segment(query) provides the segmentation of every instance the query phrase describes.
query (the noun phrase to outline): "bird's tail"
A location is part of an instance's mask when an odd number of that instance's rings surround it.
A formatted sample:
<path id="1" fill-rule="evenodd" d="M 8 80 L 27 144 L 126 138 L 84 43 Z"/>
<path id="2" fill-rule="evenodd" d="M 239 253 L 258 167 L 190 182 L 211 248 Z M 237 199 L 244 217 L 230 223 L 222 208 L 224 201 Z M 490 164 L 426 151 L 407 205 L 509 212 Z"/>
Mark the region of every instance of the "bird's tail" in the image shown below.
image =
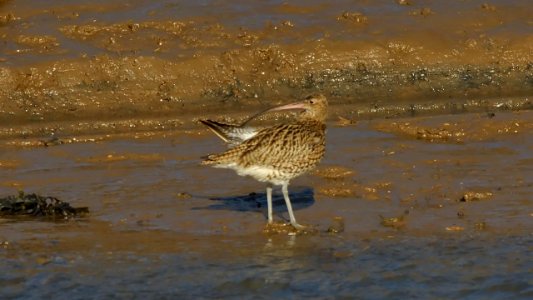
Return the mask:
<path id="1" fill-rule="evenodd" d="M 217 162 L 213 159 L 213 155 L 212 154 L 210 155 L 202 156 L 201 158 L 202 160 L 201 165 L 212 165 L 216 163 Z"/>
<path id="2" fill-rule="evenodd" d="M 231 147 L 235 146 L 252 137 L 256 135 L 258 131 L 258 129 L 249 126 L 243 127 L 244 126 L 226 124 L 210 120 L 200 120 L 201 123 L 205 125 L 219 137 Z"/>

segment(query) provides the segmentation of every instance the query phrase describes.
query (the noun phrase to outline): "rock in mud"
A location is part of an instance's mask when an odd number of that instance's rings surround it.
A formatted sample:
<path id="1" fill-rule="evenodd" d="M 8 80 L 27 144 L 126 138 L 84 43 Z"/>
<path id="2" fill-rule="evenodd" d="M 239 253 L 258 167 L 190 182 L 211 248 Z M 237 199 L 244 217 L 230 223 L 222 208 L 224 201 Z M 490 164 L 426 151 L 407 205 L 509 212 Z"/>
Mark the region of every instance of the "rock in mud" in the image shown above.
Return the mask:
<path id="1" fill-rule="evenodd" d="M 493 194 L 492 192 L 484 192 L 468 191 L 458 200 L 461 202 L 465 202 L 476 201 L 485 200 L 490 198 L 494 195 Z"/>
<path id="2" fill-rule="evenodd" d="M 351 23 L 360 24 L 364 24 L 368 22 L 368 17 L 363 14 L 359 12 L 345 12 L 343 13 L 338 18 L 337 16 L 337 20 L 342 21 L 346 21 Z"/>
<path id="3" fill-rule="evenodd" d="M 345 228 L 344 218 L 338 216 L 333 218 L 332 223 L 328 228 L 327 231 L 329 233 L 335 234 L 344 232 Z"/>
<path id="4" fill-rule="evenodd" d="M 390 227 L 396 229 L 400 229 L 404 227 L 406 225 L 405 214 L 403 214 L 398 217 L 384 217 L 380 215 L 381 220 L 380 224 L 385 227 Z"/>
<path id="5" fill-rule="evenodd" d="M 341 166 L 324 166 L 326 167 L 321 167 L 317 169 L 313 172 L 313 174 L 319 177 L 321 177 L 325 179 L 334 180 L 344 179 L 354 174 L 354 171 L 348 168 Z"/>
<path id="6" fill-rule="evenodd" d="M 445 227 L 446 232 L 447 231 L 456 232 L 464 231 L 466 229 L 462 226 L 452 225 L 453 226 L 449 226 Z"/>

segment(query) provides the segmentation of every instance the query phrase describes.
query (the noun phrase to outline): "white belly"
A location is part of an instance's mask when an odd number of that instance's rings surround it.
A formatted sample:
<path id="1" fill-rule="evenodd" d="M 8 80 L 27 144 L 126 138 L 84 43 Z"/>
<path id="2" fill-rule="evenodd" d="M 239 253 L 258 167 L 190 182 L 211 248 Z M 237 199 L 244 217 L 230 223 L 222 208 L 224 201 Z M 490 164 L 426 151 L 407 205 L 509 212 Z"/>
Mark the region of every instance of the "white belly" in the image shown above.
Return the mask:
<path id="1" fill-rule="evenodd" d="M 236 171 L 238 175 L 243 176 L 250 176 L 259 181 L 264 182 L 269 182 L 275 185 L 281 185 L 288 182 L 293 176 L 284 172 L 280 171 L 276 169 L 264 166 L 255 166 L 243 167 L 236 164 L 230 164 L 226 165 L 216 165 L 213 167 L 221 168 L 225 168 L 232 169 Z"/>

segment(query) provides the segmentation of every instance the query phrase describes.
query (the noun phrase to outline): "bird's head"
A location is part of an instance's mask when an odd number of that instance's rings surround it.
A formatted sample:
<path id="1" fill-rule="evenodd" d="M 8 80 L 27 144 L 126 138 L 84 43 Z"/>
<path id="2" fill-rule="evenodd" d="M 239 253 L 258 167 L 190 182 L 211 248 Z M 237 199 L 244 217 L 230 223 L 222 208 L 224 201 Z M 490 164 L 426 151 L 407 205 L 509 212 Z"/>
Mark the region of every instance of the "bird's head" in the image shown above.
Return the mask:
<path id="1" fill-rule="evenodd" d="M 328 103 L 326 97 L 321 94 L 316 95 L 312 95 L 307 97 L 302 101 L 276 107 L 269 110 L 270 111 L 290 110 L 295 109 L 299 109 L 303 110 L 299 115 L 299 120 L 313 120 L 323 122 L 326 120 Z"/>

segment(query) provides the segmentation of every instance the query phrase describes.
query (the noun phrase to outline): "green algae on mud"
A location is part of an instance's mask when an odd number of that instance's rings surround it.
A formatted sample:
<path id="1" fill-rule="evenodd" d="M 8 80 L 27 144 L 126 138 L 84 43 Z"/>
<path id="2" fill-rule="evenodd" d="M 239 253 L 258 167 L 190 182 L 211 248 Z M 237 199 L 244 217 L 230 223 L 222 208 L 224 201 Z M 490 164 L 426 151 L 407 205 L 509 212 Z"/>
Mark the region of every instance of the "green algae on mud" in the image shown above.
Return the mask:
<path id="1" fill-rule="evenodd" d="M 19 216 L 39 218 L 45 217 L 49 219 L 59 220 L 82 216 L 88 214 L 89 210 L 87 207 L 81 207 L 77 208 L 73 207 L 68 203 L 60 200 L 54 197 L 38 195 L 34 193 L 30 194 L 25 194 L 23 191 L 19 191 L 18 195 L 12 195 L 5 197 L 0 197 L 0 217 L 2 218 Z"/>

